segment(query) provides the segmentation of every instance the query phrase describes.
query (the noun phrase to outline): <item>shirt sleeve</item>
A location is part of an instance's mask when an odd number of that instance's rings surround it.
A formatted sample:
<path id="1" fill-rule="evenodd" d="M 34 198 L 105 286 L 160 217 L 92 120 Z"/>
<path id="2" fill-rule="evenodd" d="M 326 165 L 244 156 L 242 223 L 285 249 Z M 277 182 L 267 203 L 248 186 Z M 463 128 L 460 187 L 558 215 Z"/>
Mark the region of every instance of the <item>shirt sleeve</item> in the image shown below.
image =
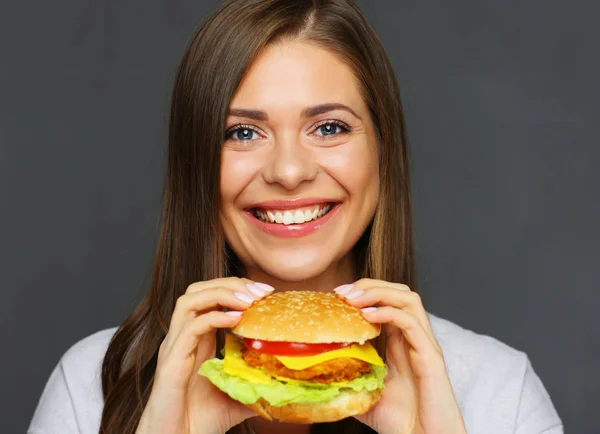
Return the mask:
<path id="1" fill-rule="evenodd" d="M 554 407 L 550 397 L 539 378 L 534 371 L 529 360 L 527 362 L 521 395 L 517 419 L 515 434 L 564 434 L 563 425 Z"/>
<path id="2" fill-rule="evenodd" d="M 61 360 L 52 373 L 45 387 L 26 434 L 78 434 L 80 433 L 74 409 L 72 398 L 65 375 L 63 365 Z"/>

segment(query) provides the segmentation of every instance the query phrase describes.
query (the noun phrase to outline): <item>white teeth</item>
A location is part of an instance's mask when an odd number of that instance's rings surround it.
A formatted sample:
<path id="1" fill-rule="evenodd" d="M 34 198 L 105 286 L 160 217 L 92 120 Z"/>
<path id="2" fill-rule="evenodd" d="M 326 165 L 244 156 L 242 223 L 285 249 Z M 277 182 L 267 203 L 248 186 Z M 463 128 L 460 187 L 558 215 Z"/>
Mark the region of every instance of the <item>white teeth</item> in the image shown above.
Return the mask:
<path id="1" fill-rule="evenodd" d="M 288 225 L 293 223 L 294 222 L 294 218 L 293 214 L 289 211 L 285 211 L 283 215 L 283 224 Z"/>
<path id="2" fill-rule="evenodd" d="M 294 223 L 296 224 L 300 224 L 305 222 L 304 214 L 302 211 L 298 210 L 294 212 Z"/>
<path id="3" fill-rule="evenodd" d="M 295 224 L 301 224 L 322 217 L 332 209 L 331 203 L 323 207 L 317 206 L 312 210 L 308 210 L 303 211 L 299 210 L 279 211 L 261 210 L 257 209 L 253 212 L 257 219 L 267 223 L 282 223 L 286 225 Z"/>

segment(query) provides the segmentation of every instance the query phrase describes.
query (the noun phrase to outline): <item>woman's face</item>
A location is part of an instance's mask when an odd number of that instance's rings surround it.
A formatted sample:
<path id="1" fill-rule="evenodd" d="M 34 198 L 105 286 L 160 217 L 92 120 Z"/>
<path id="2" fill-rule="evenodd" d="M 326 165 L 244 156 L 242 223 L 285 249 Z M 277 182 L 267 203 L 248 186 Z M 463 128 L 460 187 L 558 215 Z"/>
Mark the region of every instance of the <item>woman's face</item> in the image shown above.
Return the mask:
<path id="1" fill-rule="evenodd" d="M 358 82 L 351 70 L 333 53 L 307 42 L 289 41 L 268 46 L 250 67 L 231 103 L 222 155 L 220 188 L 221 198 L 221 219 L 227 240 L 247 269 L 250 276 L 263 276 L 285 282 L 301 282 L 336 272 L 352 263 L 348 254 L 374 216 L 379 191 L 378 154 L 374 128 L 366 105 L 361 96 Z"/>

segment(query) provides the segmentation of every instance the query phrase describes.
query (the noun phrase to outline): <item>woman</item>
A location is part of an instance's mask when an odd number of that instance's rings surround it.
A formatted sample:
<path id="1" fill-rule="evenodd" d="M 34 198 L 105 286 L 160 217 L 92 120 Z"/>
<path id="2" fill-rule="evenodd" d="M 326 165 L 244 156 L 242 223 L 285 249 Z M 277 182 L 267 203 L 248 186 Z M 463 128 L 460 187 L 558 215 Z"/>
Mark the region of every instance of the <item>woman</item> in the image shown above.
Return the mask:
<path id="1" fill-rule="evenodd" d="M 180 65 L 173 92 L 162 228 L 151 291 L 118 330 L 103 331 L 78 343 L 65 355 L 50 379 L 30 427 L 30 432 L 175 433 L 314 432 L 445 433 L 560 433 L 563 428 L 548 396 L 524 355 L 497 342 L 427 314 L 416 292 L 407 150 L 400 99 L 391 65 L 376 35 L 350 0 L 240 0 L 227 2 L 207 20 L 191 42 Z M 220 351 L 223 330 L 236 325 L 244 309 L 270 292 L 285 289 L 333 290 L 350 304 L 359 307 L 368 321 L 385 325 L 377 347 L 385 355 L 389 373 L 382 399 L 370 412 L 355 419 L 317 426 L 286 425 L 263 421 L 245 407 L 227 397 L 196 373 L 200 364 Z"/>

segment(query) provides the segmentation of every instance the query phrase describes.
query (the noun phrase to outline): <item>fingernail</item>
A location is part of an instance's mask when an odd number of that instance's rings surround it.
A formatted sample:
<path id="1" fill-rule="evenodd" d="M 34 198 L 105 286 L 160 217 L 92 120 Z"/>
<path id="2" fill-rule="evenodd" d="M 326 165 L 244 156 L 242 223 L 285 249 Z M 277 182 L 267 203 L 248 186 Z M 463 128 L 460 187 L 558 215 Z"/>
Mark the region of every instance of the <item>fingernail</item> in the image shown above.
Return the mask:
<path id="1" fill-rule="evenodd" d="M 362 290 L 358 290 L 351 292 L 344 296 L 348 299 L 353 299 L 358 297 L 364 293 L 364 291 Z"/>
<path id="2" fill-rule="evenodd" d="M 251 284 L 247 284 L 246 286 L 249 291 L 255 295 L 259 297 L 264 297 L 266 293 L 259 287 L 255 285 Z"/>
<path id="3" fill-rule="evenodd" d="M 270 285 L 258 282 L 254 282 L 254 285 L 263 290 L 263 291 L 272 292 L 274 291 L 274 287 L 270 286 Z"/>
<path id="4" fill-rule="evenodd" d="M 378 309 L 375 307 L 366 307 L 361 309 L 361 311 L 364 313 L 370 313 L 375 311 Z"/>
<path id="5" fill-rule="evenodd" d="M 239 292 L 235 292 L 234 295 L 239 299 L 249 304 L 252 304 L 254 301 L 254 299 L 248 295 L 249 294 Z"/>
<path id="6" fill-rule="evenodd" d="M 339 286 L 332 291 L 337 292 L 335 293 L 339 294 L 343 295 L 347 293 L 353 288 L 353 284 L 346 284 Z"/>
<path id="7" fill-rule="evenodd" d="M 242 315 L 242 312 L 238 311 L 228 311 L 224 313 L 230 316 L 238 317 Z"/>

